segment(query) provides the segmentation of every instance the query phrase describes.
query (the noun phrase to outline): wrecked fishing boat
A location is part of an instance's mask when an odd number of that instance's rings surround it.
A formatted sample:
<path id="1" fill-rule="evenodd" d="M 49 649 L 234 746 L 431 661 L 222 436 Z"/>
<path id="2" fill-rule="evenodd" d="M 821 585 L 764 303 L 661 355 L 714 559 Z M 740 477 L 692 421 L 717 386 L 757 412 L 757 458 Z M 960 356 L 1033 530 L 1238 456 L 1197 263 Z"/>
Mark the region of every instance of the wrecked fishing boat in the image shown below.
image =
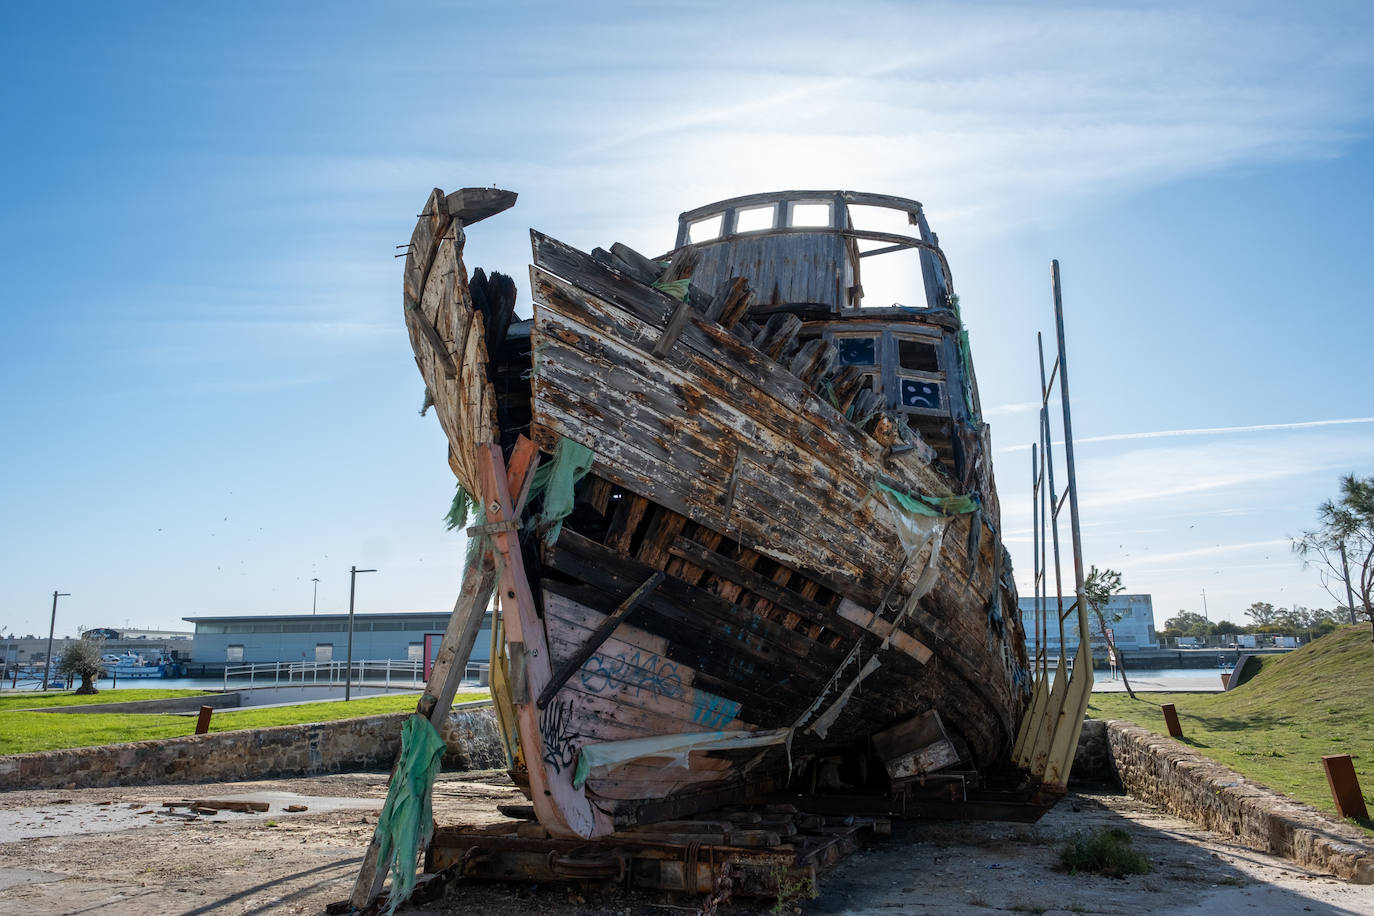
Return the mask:
<path id="1" fill-rule="evenodd" d="M 447 438 L 470 542 L 463 587 L 440 665 L 464 660 L 493 591 L 497 594 L 491 687 L 513 774 L 529 795 L 539 822 L 555 838 L 588 838 L 788 792 L 815 797 L 958 798 L 1008 762 L 1031 686 L 1010 561 L 1002 543 L 990 445 L 949 265 L 916 200 L 841 191 L 780 192 L 724 200 L 680 215 L 673 250 L 651 259 L 620 243 L 587 253 L 532 231 L 532 319 L 516 318 L 516 282 L 463 264 L 465 229 L 514 205 L 515 194 L 493 188 L 431 193 L 405 254 L 405 319 L 427 394 Z M 884 306 L 866 304 L 862 279 L 871 259 L 910 259 L 913 301 Z"/>

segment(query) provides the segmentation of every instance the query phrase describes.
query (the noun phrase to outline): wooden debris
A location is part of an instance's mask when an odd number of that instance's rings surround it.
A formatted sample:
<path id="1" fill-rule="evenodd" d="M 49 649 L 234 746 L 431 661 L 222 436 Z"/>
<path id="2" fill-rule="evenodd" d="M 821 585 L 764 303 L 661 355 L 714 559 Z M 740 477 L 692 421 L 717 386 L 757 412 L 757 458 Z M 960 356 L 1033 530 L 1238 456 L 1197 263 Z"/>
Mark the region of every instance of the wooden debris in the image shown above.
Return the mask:
<path id="1" fill-rule="evenodd" d="M 209 799 L 211 800 L 193 800 L 178 802 L 164 802 L 162 806 L 166 808 L 186 807 L 205 813 L 213 813 L 219 811 L 229 811 L 241 813 L 258 813 L 267 812 L 270 807 L 269 803 L 245 800 Z"/>

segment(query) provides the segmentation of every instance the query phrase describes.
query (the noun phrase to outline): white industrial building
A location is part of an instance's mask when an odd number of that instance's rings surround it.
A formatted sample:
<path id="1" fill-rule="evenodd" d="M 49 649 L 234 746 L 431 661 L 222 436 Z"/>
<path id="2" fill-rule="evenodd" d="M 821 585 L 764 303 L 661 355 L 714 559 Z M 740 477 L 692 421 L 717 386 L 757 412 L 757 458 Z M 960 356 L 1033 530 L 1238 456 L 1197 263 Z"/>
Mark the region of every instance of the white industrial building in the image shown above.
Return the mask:
<path id="1" fill-rule="evenodd" d="M 1157 648 L 1151 595 L 1147 594 L 1119 594 L 1114 596 L 1104 610 L 1107 626 L 1112 630 L 1116 647 L 1123 652 Z M 1058 599 L 1052 596 L 1043 600 L 1048 610 L 1045 614 L 1046 649 L 1049 657 L 1057 657 L 1061 652 L 1058 622 Z M 1034 653 L 1036 646 L 1036 599 L 1032 597 L 1020 597 L 1019 606 L 1026 635 L 1028 651 Z M 1073 610 L 1064 619 L 1065 649 L 1067 655 L 1075 654 L 1079 645 L 1077 613 Z M 1096 615 L 1089 613 L 1088 620 L 1092 646 L 1095 652 L 1106 648 Z M 1073 597 L 1071 593 L 1064 598 L 1065 607 L 1072 605 Z"/>

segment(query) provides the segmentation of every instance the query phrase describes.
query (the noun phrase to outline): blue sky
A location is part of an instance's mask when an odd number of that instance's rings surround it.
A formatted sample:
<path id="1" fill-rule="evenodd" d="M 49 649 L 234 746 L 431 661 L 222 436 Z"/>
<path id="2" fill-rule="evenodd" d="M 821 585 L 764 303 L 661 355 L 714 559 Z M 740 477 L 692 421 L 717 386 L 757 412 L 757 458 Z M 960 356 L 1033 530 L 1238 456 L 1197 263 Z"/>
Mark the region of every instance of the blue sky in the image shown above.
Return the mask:
<path id="1" fill-rule="evenodd" d="M 345 607 L 350 564 L 381 569 L 359 582 L 360 610 L 447 609 L 457 591 L 463 541 L 440 524 L 453 487 L 437 422 L 417 416 L 423 390 L 403 330 L 394 246 L 406 240 L 430 186 L 495 185 L 521 192 L 517 208 L 470 231 L 467 262 L 515 275 L 526 311 L 529 226 L 586 249 L 620 240 L 651 254 L 669 247 L 679 211 L 735 194 L 792 187 L 865 189 L 921 199 L 953 265 L 993 434 L 1006 530 L 1023 588 L 1029 577 L 1028 445 L 1035 437 L 1035 331 L 1051 329 L 1048 259 L 1062 261 L 1088 561 L 1121 569 L 1130 590 L 1154 593 L 1158 620 L 1183 606 L 1238 620 L 1249 602 L 1332 604 L 1286 548 L 1345 472 L 1374 473 L 1374 424 L 1367 369 L 1372 331 L 1368 207 L 1374 196 L 1374 12 L 1366 4 L 847 4 L 502 4 L 387 4 L 11 5 L 0 41 L 3 201 L 0 217 L 1 384 L 7 410 L 0 447 L 0 626 L 22 633 L 43 631 L 53 588 L 65 590 L 57 630 L 96 625 L 173 626 L 186 614 L 302 611 L 318 576 L 321 611 Z"/>

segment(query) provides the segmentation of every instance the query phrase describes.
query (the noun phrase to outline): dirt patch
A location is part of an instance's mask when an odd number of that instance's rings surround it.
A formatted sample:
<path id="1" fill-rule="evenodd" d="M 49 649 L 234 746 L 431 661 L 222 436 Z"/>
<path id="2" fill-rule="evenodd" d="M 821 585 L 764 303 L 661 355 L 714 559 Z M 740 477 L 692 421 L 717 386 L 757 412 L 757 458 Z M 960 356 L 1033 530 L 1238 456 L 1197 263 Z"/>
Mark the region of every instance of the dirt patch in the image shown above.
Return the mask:
<path id="1" fill-rule="evenodd" d="M 368 773 L 213 785 L 19 792 L 0 794 L 0 823 L 43 823 L 58 808 L 125 812 L 120 829 L 96 833 L 49 825 L 47 835 L 0 843 L 0 895 L 8 911 L 43 916 L 98 910 L 112 916 L 163 914 L 314 914 L 348 894 L 386 791 L 386 773 Z M 774 900 L 737 903 L 728 912 L 979 914 L 1018 913 L 1182 914 L 1203 912 L 1374 914 L 1374 888 L 1349 885 L 1232 844 L 1120 794 L 1074 793 L 1036 825 L 900 822 L 892 839 L 857 853 L 821 882 L 820 896 L 778 908 Z M 459 881 L 441 900 L 402 912 L 499 916 L 522 914 L 661 916 L 695 912 L 700 900 L 614 890 L 604 893 L 563 885 L 515 887 Z M 1152 873 L 1120 879 L 1064 874 L 1053 870 L 1059 846 L 1073 833 L 1107 827 L 1130 830 L 1133 845 L 1152 862 Z M 495 806 L 520 797 L 503 772 L 444 774 L 436 784 L 435 809 L 439 823 L 492 823 L 502 819 Z M 267 814 L 224 814 L 195 820 L 159 819 L 162 801 L 214 798 L 272 797 Z M 294 797 L 312 809 L 294 814 L 280 810 Z"/>

